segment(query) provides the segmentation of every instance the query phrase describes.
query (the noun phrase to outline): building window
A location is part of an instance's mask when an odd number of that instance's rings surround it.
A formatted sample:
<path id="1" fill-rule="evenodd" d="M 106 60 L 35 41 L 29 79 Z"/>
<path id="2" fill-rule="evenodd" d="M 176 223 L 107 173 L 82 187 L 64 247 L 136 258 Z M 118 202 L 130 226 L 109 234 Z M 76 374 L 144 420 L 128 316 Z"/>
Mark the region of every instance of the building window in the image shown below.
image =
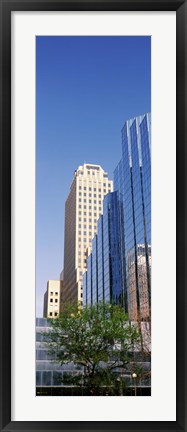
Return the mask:
<path id="1" fill-rule="evenodd" d="M 53 292 L 50 292 L 50 295 L 53 295 Z"/>
<path id="2" fill-rule="evenodd" d="M 55 299 L 55 303 L 59 302 L 58 301 L 58 299 Z"/>
<path id="3" fill-rule="evenodd" d="M 86 225 L 84 225 L 84 229 L 86 229 Z"/>
<path id="4" fill-rule="evenodd" d="M 96 198 L 96 194 L 94 194 L 94 198 Z"/>
<path id="5" fill-rule="evenodd" d="M 106 183 L 104 183 L 103 186 L 106 187 Z"/>
<path id="6" fill-rule="evenodd" d="M 84 236 L 86 236 L 86 231 L 84 231 Z"/>
<path id="7" fill-rule="evenodd" d="M 79 211 L 79 215 L 81 215 L 81 211 Z"/>
<path id="8" fill-rule="evenodd" d="M 58 316 L 58 313 L 56 312 L 55 311 L 54 316 Z"/>
<path id="9" fill-rule="evenodd" d="M 86 187 L 84 187 L 84 190 L 86 190 Z M 85 194 L 84 193 L 84 195 L 85 195 Z"/>
<path id="10" fill-rule="evenodd" d="M 97 219 L 94 219 L 94 223 L 98 222 L 97 221 Z"/>
<path id="11" fill-rule="evenodd" d="M 96 191 L 96 188 L 94 188 L 94 191 Z"/>
<path id="12" fill-rule="evenodd" d="M 84 222 L 86 222 L 86 218 L 84 218 Z"/>
<path id="13" fill-rule="evenodd" d="M 84 216 L 86 216 L 86 212 L 84 212 Z"/>
<path id="14" fill-rule="evenodd" d="M 99 205 L 101 205 L 101 201 L 99 201 Z"/>
<path id="15" fill-rule="evenodd" d="M 79 218 L 79 222 L 81 222 L 81 218 Z"/>
<path id="16" fill-rule="evenodd" d="M 81 194 L 83 193 L 79 192 L 79 196 L 83 195 Z"/>
<path id="17" fill-rule="evenodd" d="M 55 295 L 58 295 L 58 292 L 55 292 Z"/>
<path id="18" fill-rule="evenodd" d="M 89 203 L 91 203 L 91 200 L 89 198 Z"/>
<path id="19" fill-rule="evenodd" d="M 86 205 L 84 205 L 84 209 L 86 209 Z"/>
<path id="20" fill-rule="evenodd" d="M 81 202 L 81 198 L 79 198 L 79 202 Z"/>
<path id="21" fill-rule="evenodd" d="M 99 189 L 99 192 L 101 192 L 101 189 Z"/>
<path id="22" fill-rule="evenodd" d="M 79 186 L 79 190 L 83 189 L 81 188 L 83 187 Z"/>
<path id="23" fill-rule="evenodd" d="M 79 224 L 79 228 L 81 228 L 81 224 Z"/>
<path id="24" fill-rule="evenodd" d="M 52 312 L 50 312 L 49 315 L 52 316 Z"/>
<path id="25" fill-rule="evenodd" d="M 50 299 L 51 304 L 53 301 L 53 299 Z"/>
<path id="26" fill-rule="evenodd" d="M 78 241 L 81 242 L 81 238 L 79 236 Z"/>
<path id="27" fill-rule="evenodd" d="M 93 235 L 91 234 L 93 233 L 89 232 L 89 236 Z"/>
<path id="28" fill-rule="evenodd" d="M 89 195 L 90 198 L 92 196 L 90 192 Z"/>
<path id="29" fill-rule="evenodd" d="M 84 238 L 84 242 L 86 242 L 86 238 Z"/>
<path id="30" fill-rule="evenodd" d="M 86 203 L 86 199 L 84 199 L 84 203 Z"/>
<path id="31" fill-rule="evenodd" d="M 90 192 L 92 190 L 90 186 L 89 189 Z"/>
<path id="32" fill-rule="evenodd" d="M 79 209 L 81 209 L 81 205 L 79 205 Z"/>
<path id="33" fill-rule="evenodd" d="M 99 211 L 101 211 L 101 207 L 99 207 Z"/>
<path id="34" fill-rule="evenodd" d="M 87 171 L 88 174 L 90 174 L 90 171 Z"/>
<path id="35" fill-rule="evenodd" d="M 96 204 L 96 200 L 94 200 L 94 204 Z"/>
<path id="36" fill-rule="evenodd" d="M 97 210 L 96 206 L 94 206 L 94 210 Z"/>
<path id="37" fill-rule="evenodd" d="M 89 227 L 90 231 L 92 228 L 92 226 L 90 224 Z"/>
<path id="38" fill-rule="evenodd" d="M 106 193 L 106 189 L 104 189 L 104 193 Z"/>
<path id="39" fill-rule="evenodd" d="M 99 198 L 101 198 L 101 194 L 99 194 Z"/>

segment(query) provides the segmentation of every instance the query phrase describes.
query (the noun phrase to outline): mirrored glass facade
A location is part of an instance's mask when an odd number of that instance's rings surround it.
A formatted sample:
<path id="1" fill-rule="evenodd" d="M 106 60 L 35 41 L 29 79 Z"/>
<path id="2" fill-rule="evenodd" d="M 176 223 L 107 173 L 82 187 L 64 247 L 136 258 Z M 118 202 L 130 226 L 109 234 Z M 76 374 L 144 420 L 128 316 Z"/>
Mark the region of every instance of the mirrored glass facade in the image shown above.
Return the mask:
<path id="1" fill-rule="evenodd" d="M 103 302 L 104 300 L 104 269 L 103 250 L 103 216 L 101 216 L 98 221 L 97 227 L 98 233 L 97 238 L 97 242 L 98 270 L 98 302 Z"/>
<path id="2" fill-rule="evenodd" d="M 150 147 L 151 143 L 151 118 L 150 113 L 146 115 L 127 121 L 122 130 L 122 158 L 115 170 L 114 175 L 114 189 L 120 192 L 122 196 L 124 220 L 124 234 L 125 244 L 124 248 L 125 254 L 125 273 L 127 292 L 128 311 L 130 320 L 150 320 L 151 312 L 151 151 Z"/>
<path id="3" fill-rule="evenodd" d="M 92 255 L 91 253 L 88 257 L 87 262 L 87 270 L 88 268 L 87 275 L 87 304 L 89 305 L 93 303 L 93 299 L 92 284 Z M 84 290 L 84 285 L 83 287 L 83 292 Z"/>
<path id="4" fill-rule="evenodd" d="M 87 265 L 87 276 L 84 275 L 83 282 L 83 300 L 84 304 L 94 304 L 99 301 L 112 302 L 115 304 L 121 304 L 125 306 L 126 301 L 125 280 L 125 262 L 124 243 L 123 206 L 118 192 L 114 192 L 106 195 L 103 205 L 103 216 L 99 217 L 97 233 L 92 242 L 92 252 L 88 258 Z"/>
<path id="5" fill-rule="evenodd" d="M 92 294 L 92 301 L 94 304 L 98 302 L 98 267 L 97 248 L 97 235 L 95 235 L 93 240 L 92 243 Z"/>

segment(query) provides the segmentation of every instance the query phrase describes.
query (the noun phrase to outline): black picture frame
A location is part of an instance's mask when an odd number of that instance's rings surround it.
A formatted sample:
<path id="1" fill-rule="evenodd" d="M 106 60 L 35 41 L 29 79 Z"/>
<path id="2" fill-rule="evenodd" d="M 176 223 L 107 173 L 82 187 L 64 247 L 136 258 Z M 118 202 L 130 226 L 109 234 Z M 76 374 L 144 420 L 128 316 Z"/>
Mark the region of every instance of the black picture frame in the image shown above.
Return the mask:
<path id="1" fill-rule="evenodd" d="M 1 166 L 0 197 L 1 210 L 0 217 L 1 246 L 0 251 L 0 273 L 1 277 L 0 298 L 0 381 L 0 431 L 55 431 L 59 430 L 68 431 L 82 430 L 99 431 L 107 430 L 112 431 L 120 430 L 131 431 L 187 431 L 186 410 L 187 380 L 186 361 L 186 331 L 185 306 L 187 306 L 185 293 L 186 287 L 186 274 L 185 265 L 186 241 L 187 233 L 185 220 L 186 212 L 186 198 L 185 194 L 187 183 L 187 162 L 187 146 L 185 140 L 187 136 L 186 102 L 187 96 L 187 29 L 187 0 L 169 0 L 97 0 L 93 1 L 85 0 L 72 1 L 54 0 L 0 0 L 0 27 L 1 31 L 0 60 L 0 162 Z M 34 421 L 16 422 L 11 422 L 11 11 L 62 11 L 64 10 L 81 11 L 79 10 L 97 11 L 176 11 L 177 27 L 177 140 L 177 157 L 176 161 L 177 177 L 177 300 L 176 304 L 177 324 L 177 422 L 167 421 L 140 422 L 136 421 L 126 422 L 100 422 L 96 421 L 84 422 L 38 422 Z M 166 392 L 166 404 L 167 402 L 167 389 L 160 389 Z"/>

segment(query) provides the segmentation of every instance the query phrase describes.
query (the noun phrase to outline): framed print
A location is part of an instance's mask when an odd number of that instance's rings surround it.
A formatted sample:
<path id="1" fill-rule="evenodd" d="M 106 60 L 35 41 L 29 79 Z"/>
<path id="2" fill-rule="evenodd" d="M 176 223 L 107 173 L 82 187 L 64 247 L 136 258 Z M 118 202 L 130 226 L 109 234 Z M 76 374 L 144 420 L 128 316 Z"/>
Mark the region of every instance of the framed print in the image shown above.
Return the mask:
<path id="1" fill-rule="evenodd" d="M 13 1 L 1 0 L 1 172 L 1 229 L 2 237 L 1 262 L 1 430 L 140 430 L 186 430 L 185 413 L 186 375 L 185 358 L 185 231 L 185 183 L 186 153 L 185 148 L 186 68 L 186 1 L 81 2 L 63 1 Z"/>

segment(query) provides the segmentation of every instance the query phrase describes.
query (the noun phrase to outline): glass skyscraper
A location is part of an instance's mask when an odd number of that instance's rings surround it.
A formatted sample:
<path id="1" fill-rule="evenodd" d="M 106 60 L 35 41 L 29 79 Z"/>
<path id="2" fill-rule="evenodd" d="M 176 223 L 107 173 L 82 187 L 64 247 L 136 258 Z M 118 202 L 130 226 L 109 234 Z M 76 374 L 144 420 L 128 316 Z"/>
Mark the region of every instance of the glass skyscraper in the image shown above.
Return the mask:
<path id="1" fill-rule="evenodd" d="M 122 130 L 122 158 L 114 172 L 114 189 L 121 193 L 123 202 L 124 222 L 125 253 L 126 275 L 126 282 L 128 310 L 130 320 L 150 320 L 151 312 L 151 153 L 150 149 L 151 141 L 151 117 L 149 113 L 145 115 L 135 118 L 126 122 Z"/>
<path id="2" fill-rule="evenodd" d="M 97 233 L 92 242 L 92 254 L 88 256 L 87 267 L 88 271 L 83 275 L 83 304 L 93 304 L 99 301 L 111 302 L 124 305 L 131 321 L 150 321 L 151 317 L 151 147 L 151 118 L 150 113 L 127 121 L 122 130 L 122 157 L 114 172 L 114 192 L 106 195 L 103 204 L 103 215 L 98 219 Z"/>
<path id="3" fill-rule="evenodd" d="M 100 301 L 111 302 L 115 304 L 120 304 L 126 307 L 125 276 L 125 270 L 124 235 L 123 206 L 118 192 L 114 192 L 106 195 L 103 204 L 103 214 L 98 221 L 98 232 L 95 236 L 92 242 L 92 252 L 89 256 L 87 262 L 87 271 L 83 277 L 83 304 L 94 304 Z"/>

